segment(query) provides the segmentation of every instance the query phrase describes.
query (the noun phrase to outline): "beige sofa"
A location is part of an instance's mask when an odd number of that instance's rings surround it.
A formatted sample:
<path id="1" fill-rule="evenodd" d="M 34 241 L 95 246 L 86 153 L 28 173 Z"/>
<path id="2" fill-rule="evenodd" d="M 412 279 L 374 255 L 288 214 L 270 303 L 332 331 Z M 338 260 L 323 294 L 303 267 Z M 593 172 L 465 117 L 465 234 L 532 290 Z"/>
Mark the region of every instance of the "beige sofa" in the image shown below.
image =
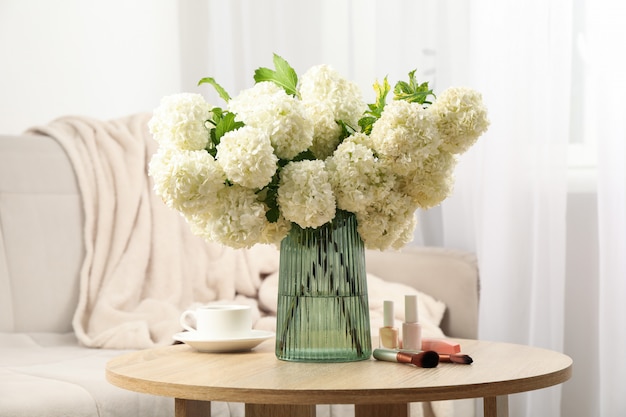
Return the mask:
<path id="1" fill-rule="evenodd" d="M 83 215 L 81 208 L 81 196 L 72 166 L 63 148 L 53 138 L 38 135 L 0 136 L 0 417 L 17 416 L 173 416 L 173 400 L 125 391 L 112 386 L 104 379 L 105 362 L 124 351 L 111 349 L 92 349 L 80 346 L 73 331 L 72 320 L 77 304 L 79 289 L 79 272 L 85 250 L 82 241 Z M 400 252 L 367 252 L 367 270 L 386 280 L 405 283 L 445 303 L 446 310 L 440 325 L 446 335 L 463 338 L 475 338 L 477 333 L 478 289 L 478 271 L 474 255 L 465 252 L 435 248 L 412 247 Z M 214 404 L 213 415 L 242 415 L 243 409 L 237 404 Z M 334 406 L 319 409 L 319 415 L 346 415 L 346 407 Z M 467 403 L 455 406 L 455 415 L 472 415 L 473 407 Z"/>

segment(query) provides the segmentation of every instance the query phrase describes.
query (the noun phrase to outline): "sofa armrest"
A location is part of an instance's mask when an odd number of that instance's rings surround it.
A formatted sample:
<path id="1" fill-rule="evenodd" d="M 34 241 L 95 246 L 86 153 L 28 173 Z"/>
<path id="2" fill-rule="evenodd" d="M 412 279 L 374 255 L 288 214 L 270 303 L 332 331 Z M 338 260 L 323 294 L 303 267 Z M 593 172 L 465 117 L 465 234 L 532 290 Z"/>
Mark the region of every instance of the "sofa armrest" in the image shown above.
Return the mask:
<path id="1" fill-rule="evenodd" d="M 84 254 L 82 233 L 83 217 L 81 198 L 73 168 L 62 146 L 49 136 L 25 135 L 16 136 L 0 135 L 0 331 L 17 332 L 68 332 L 72 330 L 72 318 L 78 299 L 79 272 Z M 46 315 L 40 312 L 45 307 Z"/>
<path id="2" fill-rule="evenodd" d="M 451 337 L 476 339 L 478 334 L 479 272 L 475 255 L 468 252 L 443 248 L 410 246 L 398 251 L 382 251 L 368 250 L 366 254 L 367 271 L 388 281 L 399 282 L 413 287 L 445 303 L 447 308 L 441 324 L 441 327 L 445 334 Z"/>

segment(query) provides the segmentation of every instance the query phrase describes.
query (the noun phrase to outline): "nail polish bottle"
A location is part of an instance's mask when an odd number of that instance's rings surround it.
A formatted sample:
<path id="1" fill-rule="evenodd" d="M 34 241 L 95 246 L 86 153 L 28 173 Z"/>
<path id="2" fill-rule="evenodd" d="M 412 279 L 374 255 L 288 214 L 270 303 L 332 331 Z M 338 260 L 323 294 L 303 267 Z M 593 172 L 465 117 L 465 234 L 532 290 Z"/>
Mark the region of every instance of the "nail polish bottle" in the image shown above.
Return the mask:
<path id="1" fill-rule="evenodd" d="M 417 295 L 405 295 L 405 321 L 402 326 L 402 348 L 406 350 L 421 350 L 422 340 L 422 331 L 421 326 L 418 320 Z"/>
<path id="2" fill-rule="evenodd" d="M 394 305 L 393 301 L 384 301 L 383 306 L 383 326 L 379 330 L 379 344 L 381 348 L 394 349 L 399 348 L 399 331 L 394 325 Z"/>

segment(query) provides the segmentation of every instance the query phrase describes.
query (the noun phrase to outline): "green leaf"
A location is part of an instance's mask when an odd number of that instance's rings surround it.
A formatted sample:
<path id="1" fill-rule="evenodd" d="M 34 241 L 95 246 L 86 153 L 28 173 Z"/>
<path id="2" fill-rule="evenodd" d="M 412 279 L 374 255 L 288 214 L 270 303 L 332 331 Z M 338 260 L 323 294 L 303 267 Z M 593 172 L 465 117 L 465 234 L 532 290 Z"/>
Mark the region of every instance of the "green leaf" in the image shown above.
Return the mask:
<path id="1" fill-rule="evenodd" d="M 361 130 L 364 134 L 368 135 L 370 134 L 374 124 L 378 119 L 377 117 L 371 116 L 365 116 L 358 121 L 359 125 L 361 128 Z"/>
<path id="2" fill-rule="evenodd" d="M 403 100 L 415 103 L 426 104 L 433 104 L 428 99 L 429 95 L 435 97 L 432 89 L 430 89 L 427 82 L 420 84 L 417 81 L 415 77 L 415 69 L 409 73 L 409 82 L 401 81 L 397 82 L 394 88 L 394 100 Z"/>
<path id="3" fill-rule="evenodd" d="M 340 139 L 340 143 L 345 139 L 357 132 L 356 131 L 353 127 L 346 123 L 342 120 L 338 120 L 337 123 L 340 127 L 341 129 L 341 133 L 339 139 Z"/>
<path id="4" fill-rule="evenodd" d="M 278 207 L 277 206 L 269 209 L 266 213 L 266 219 L 271 223 L 276 223 L 278 220 L 280 215 L 280 211 Z"/>
<path id="5" fill-rule="evenodd" d="M 209 139 L 210 139 L 205 148 L 209 154 L 215 157 L 217 152 L 216 147 L 219 143 L 219 141 L 216 136 L 215 126 L 219 123 L 223 116 L 223 110 L 218 107 L 213 107 L 210 112 L 210 117 L 206 122 L 214 127 L 209 129 Z"/>
<path id="6" fill-rule="evenodd" d="M 288 95 L 298 96 L 297 87 L 298 78 L 295 70 L 290 66 L 286 60 L 274 53 L 273 63 L 274 61 L 275 71 L 268 68 L 259 68 L 255 71 L 254 78 L 255 82 L 258 83 L 265 81 L 270 81 L 275 83 L 284 89 Z"/>
<path id="7" fill-rule="evenodd" d="M 308 160 L 315 160 L 316 158 L 312 151 L 308 149 L 300 153 L 290 160 L 295 162 L 299 161 Z M 285 161 L 285 165 L 290 162 L 291 161 Z"/>
<path id="8" fill-rule="evenodd" d="M 373 109 L 371 108 L 372 112 L 379 116 L 381 115 L 384 108 L 386 104 L 386 98 L 391 88 L 386 76 L 382 84 L 376 82 L 373 86 L 376 93 L 376 101 Z"/>
<path id="9" fill-rule="evenodd" d="M 217 124 L 215 128 L 215 135 L 218 144 L 220 140 L 227 132 L 239 129 L 244 126 L 243 122 L 235 120 L 235 113 L 226 112 Z"/>
<path id="10" fill-rule="evenodd" d="M 216 138 L 215 131 L 215 129 L 211 129 L 209 135 L 210 139 L 205 148 L 208 153 L 214 158 L 216 157 L 217 153 L 216 145 L 219 143 Z"/>
<path id="11" fill-rule="evenodd" d="M 211 110 L 211 118 L 207 121 L 212 124 L 214 125 L 212 126 L 216 126 L 219 121 L 223 118 L 223 111 L 221 108 L 217 107 L 213 107 Z"/>
<path id="12" fill-rule="evenodd" d="M 202 79 L 198 82 L 198 86 L 205 83 L 212 85 L 222 99 L 227 102 L 230 101 L 231 98 L 224 88 L 215 81 L 214 78 L 210 77 L 206 77 Z"/>
<path id="13" fill-rule="evenodd" d="M 280 210 L 277 202 L 278 194 L 279 174 L 280 168 L 274 175 L 270 183 L 266 186 L 257 192 L 257 198 L 262 202 L 267 205 L 268 209 L 265 214 L 267 220 L 271 223 L 277 222 L 280 216 Z"/>
<path id="14" fill-rule="evenodd" d="M 376 102 L 368 105 L 369 110 L 365 112 L 364 116 L 358 122 L 362 132 L 366 134 L 370 134 L 374 124 L 381 116 L 386 104 L 386 98 L 391 88 L 386 76 L 381 85 L 378 81 L 374 83 L 373 87 L 376 93 Z"/>
<path id="15" fill-rule="evenodd" d="M 236 114 L 225 111 L 218 107 L 211 108 L 211 115 L 207 122 L 214 126 L 214 127 L 209 130 L 209 134 L 210 140 L 205 149 L 214 157 L 216 156 L 217 152 L 216 146 L 219 145 L 221 139 L 226 133 L 240 128 L 245 125 L 243 122 L 235 120 Z"/>

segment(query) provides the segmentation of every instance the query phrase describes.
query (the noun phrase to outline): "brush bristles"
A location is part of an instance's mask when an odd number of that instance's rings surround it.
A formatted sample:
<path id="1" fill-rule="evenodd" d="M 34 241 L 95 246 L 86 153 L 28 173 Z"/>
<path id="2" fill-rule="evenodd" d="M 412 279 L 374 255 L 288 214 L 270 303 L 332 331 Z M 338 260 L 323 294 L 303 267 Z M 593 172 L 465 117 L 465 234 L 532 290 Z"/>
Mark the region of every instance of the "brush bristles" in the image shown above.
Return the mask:
<path id="1" fill-rule="evenodd" d="M 432 368 L 437 366 L 439 362 L 439 355 L 434 351 L 425 351 L 418 354 L 413 355 L 412 359 L 412 363 L 418 367 L 427 368 Z"/>
<path id="2" fill-rule="evenodd" d="M 454 355 L 454 356 L 459 362 L 457 363 L 470 364 L 474 361 L 473 360 L 469 355 L 460 354 Z"/>

